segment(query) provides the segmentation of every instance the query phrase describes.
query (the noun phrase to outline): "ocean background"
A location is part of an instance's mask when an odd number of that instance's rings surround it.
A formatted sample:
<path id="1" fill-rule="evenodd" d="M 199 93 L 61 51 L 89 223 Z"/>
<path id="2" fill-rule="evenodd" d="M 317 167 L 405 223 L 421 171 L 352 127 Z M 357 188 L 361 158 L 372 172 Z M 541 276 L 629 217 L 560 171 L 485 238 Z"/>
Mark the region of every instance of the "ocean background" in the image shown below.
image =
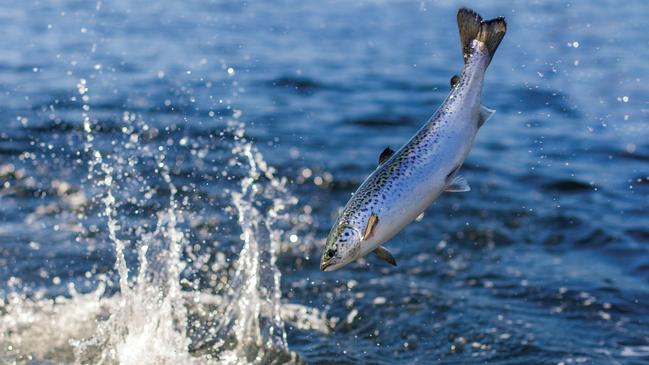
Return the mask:
<path id="1" fill-rule="evenodd" d="M 0 364 L 40 364 L 649 364 L 649 4 L 643 1 L 476 1 L 225 1 L 4 1 L 0 22 Z M 443 194 L 422 216 L 387 244 L 399 264 L 393 268 L 371 255 L 341 270 L 325 273 L 319 271 L 320 250 L 338 211 L 374 167 L 384 147 L 399 148 L 430 117 L 448 94 L 450 78 L 461 71 L 462 61 L 455 16 L 462 5 L 469 5 L 486 18 L 505 15 L 509 29 L 487 72 L 482 102 L 498 112 L 480 131 L 462 172 L 473 189 L 465 194 Z"/>

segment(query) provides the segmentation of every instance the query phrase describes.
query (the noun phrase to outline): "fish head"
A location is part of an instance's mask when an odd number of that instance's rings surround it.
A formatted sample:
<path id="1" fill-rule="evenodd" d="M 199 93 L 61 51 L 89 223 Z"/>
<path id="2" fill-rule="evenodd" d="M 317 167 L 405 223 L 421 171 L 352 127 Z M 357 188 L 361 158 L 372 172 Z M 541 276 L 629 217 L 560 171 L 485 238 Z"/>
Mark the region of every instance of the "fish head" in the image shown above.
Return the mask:
<path id="1" fill-rule="evenodd" d="M 353 261 L 357 259 L 361 249 L 362 236 L 359 229 L 349 224 L 336 223 L 328 236 L 321 260 L 320 267 L 322 271 L 333 271 L 341 268 Z"/>

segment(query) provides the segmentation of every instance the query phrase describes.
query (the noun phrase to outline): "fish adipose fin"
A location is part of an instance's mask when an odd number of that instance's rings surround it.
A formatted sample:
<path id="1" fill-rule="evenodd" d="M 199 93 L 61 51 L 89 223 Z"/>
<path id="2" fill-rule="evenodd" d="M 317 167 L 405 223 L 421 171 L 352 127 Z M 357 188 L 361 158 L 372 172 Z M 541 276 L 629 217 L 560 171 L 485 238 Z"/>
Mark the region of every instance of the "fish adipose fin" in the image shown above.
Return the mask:
<path id="1" fill-rule="evenodd" d="M 393 266 L 397 266 L 395 258 L 392 255 L 388 250 L 380 246 L 378 248 L 373 251 L 379 258 L 387 262 Z"/>
<path id="2" fill-rule="evenodd" d="M 362 240 L 367 240 L 370 236 L 374 228 L 378 222 L 378 216 L 374 213 L 372 213 L 369 219 L 365 230 L 363 236 Z"/>
<path id="3" fill-rule="evenodd" d="M 457 75 L 453 75 L 451 79 L 450 80 L 450 84 L 451 88 L 455 87 L 458 83 L 460 79 L 461 78 Z"/>
<path id="4" fill-rule="evenodd" d="M 481 16 L 472 10 L 466 8 L 462 8 L 458 10 L 457 19 L 465 64 L 471 55 L 471 42 L 475 39 L 485 44 L 491 58 L 494 54 L 506 32 L 506 23 L 504 17 L 498 17 L 487 21 L 483 20 Z"/>
<path id="5" fill-rule="evenodd" d="M 382 152 L 379 157 L 379 165 L 383 164 L 386 161 L 394 154 L 394 152 L 390 147 L 386 147 Z"/>
<path id="6" fill-rule="evenodd" d="M 462 175 L 458 175 L 453 178 L 453 179 L 450 184 L 446 187 L 445 192 L 467 192 L 471 190 L 471 189 L 466 180 Z"/>
<path id="7" fill-rule="evenodd" d="M 480 112 L 478 122 L 478 128 L 479 128 L 488 120 L 494 115 L 496 111 L 495 109 L 491 109 L 483 105 L 480 105 Z"/>

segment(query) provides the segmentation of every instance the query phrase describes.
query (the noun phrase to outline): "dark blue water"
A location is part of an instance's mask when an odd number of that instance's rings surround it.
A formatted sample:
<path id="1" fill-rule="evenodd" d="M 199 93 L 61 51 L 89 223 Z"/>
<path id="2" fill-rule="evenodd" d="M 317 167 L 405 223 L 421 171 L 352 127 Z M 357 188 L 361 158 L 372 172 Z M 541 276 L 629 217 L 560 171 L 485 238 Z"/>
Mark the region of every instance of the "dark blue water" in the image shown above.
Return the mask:
<path id="1" fill-rule="evenodd" d="M 282 275 L 282 301 L 320 309 L 330 320 L 330 334 L 286 326 L 289 348 L 308 364 L 476 364 L 649 364 L 649 63 L 648 5 L 644 1 L 546 2 L 481 2 L 475 9 L 486 18 L 505 15 L 509 30 L 488 70 L 482 101 L 498 112 L 481 130 L 462 171 L 473 189 L 467 194 L 444 194 L 423 216 L 387 244 L 399 264 L 393 268 L 372 257 L 332 273 L 321 273 L 318 266 L 321 246 L 338 210 L 375 166 L 381 150 L 402 145 L 435 110 L 448 93 L 450 77 L 461 70 L 462 60 L 454 16 L 461 3 L 420 1 L 306 2 L 278 1 L 104 1 L 38 2 L 6 1 L 0 14 L 0 118 L 0 290 L 6 303 L 15 291 L 42 300 L 69 296 L 69 283 L 88 293 L 107 277 L 116 282 L 114 246 L 107 233 L 100 199 L 89 199 L 99 187 L 87 173 L 94 152 L 84 149 L 83 105 L 87 105 L 94 127 L 94 146 L 118 172 L 118 218 L 122 238 L 137 236 L 139 227 L 151 227 L 170 193 L 154 161 L 138 161 L 137 176 L 128 170 L 128 156 L 150 156 L 149 146 L 164 152 L 186 219 L 180 223 L 190 243 L 184 248 L 184 290 L 222 291 L 221 271 L 211 269 L 219 256 L 236 257 L 240 232 L 236 217 L 222 200 L 243 177 L 231 152 L 233 118 L 245 124 L 245 136 L 288 183 L 287 189 L 299 202 L 288 210 L 291 223 L 280 228 L 296 237 L 285 241 L 277 263 Z M 74 356 L 58 356 L 65 344 L 35 355 L 12 342 L 12 316 L 3 308 L 0 359 L 28 363 L 73 362 Z M 136 266 L 137 245 L 129 245 L 127 257 Z M 129 141 L 132 125 L 139 127 L 141 139 Z M 81 78 L 88 90 L 85 102 L 78 91 Z M 191 346 L 192 353 L 201 354 L 201 346 Z M 205 331 L 209 321 L 195 326 Z"/>

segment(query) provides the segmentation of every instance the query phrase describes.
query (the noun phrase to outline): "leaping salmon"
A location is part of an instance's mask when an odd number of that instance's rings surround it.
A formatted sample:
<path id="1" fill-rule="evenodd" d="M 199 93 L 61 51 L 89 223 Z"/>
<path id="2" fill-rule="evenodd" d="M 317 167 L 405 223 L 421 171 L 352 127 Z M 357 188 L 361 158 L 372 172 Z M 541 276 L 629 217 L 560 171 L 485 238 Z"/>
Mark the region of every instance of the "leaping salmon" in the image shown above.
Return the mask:
<path id="1" fill-rule="evenodd" d="M 471 190 L 466 181 L 458 172 L 470 150 L 478 130 L 496 112 L 481 105 L 480 100 L 485 72 L 506 32 L 505 18 L 500 17 L 485 21 L 474 11 L 463 8 L 458 11 L 457 18 L 463 54 L 464 66 L 459 77 L 455 76 L 451 79 L 452 88 L 447 98 L 425 125 L 404 145 L 395 153 L 387 147 L 380 156 L 378 166 L 355 192 L 336 221 L 327 239 L 320 266 L 323 271 L 335 271 L 371 252 L 395 266 L 395 258 L 381 245 L 394 236 L 426 209 L 442 192 L 465 192 Z"/>

